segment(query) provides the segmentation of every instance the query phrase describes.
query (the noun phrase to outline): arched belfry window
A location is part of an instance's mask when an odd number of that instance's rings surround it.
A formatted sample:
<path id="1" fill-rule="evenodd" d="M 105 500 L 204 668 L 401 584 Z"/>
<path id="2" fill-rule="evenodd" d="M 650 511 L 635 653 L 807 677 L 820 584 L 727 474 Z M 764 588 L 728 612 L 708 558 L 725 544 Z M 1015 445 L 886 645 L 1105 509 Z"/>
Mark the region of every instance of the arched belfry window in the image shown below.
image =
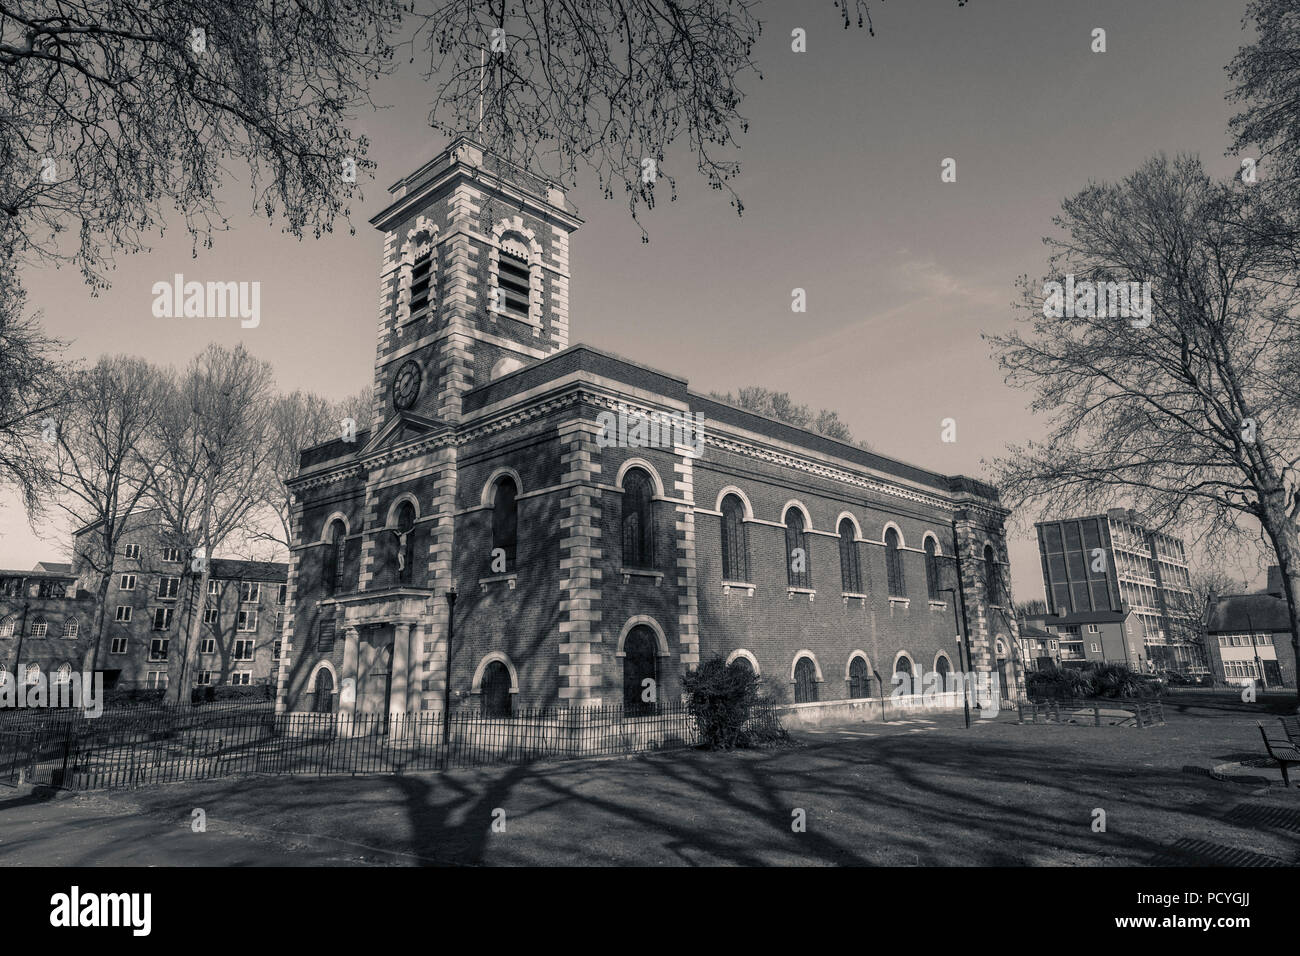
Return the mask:
<path id="1" fill-rule="evenodd" d="M 936 540 L 932 537 L 927 536 L 925 540 L 926 570 L 928 596 L 930 600 L 940 600 L 940 575 Z"/>
<path id="2" fill-rule="evenodd" d="M 403 501 L 398 508 L 396 516 L 397 550 L 397 577 L 399 585 L 408 585 L 412 584 L 415 551 L 414 546 L 415 510 L 410 501 Z"/>
<path id="3" fill-rule="evenodd" d="M 785 557 L 788 573 L 788 583 L 790 587 L 811 589 L 810 557 L 803 513 L 796 507 L 790 506 L 784 516 L 786 552 Z"/>
<path id="4" fill-rule="evenodd" d="M 516 565 L 517 539 L 517 486 L 510 476 L 502 476 L 494 482 L 492 521 L 492 547 L 494 560 L 498 549 L 505 552 L 505 569 L 507 573 L 515 571 Z"/>
<path id="5" fill-rule="evenodd" d="M 327 537 L 327 547 L 323 576 L 323 588 L 327 594 L 341 593 L 344 588 L 346 529 L 341 519 L 331 523 Z"/>
<path id="6" fill-rule="evenodd" d="M 410 313 L 412 317 L 418 316 L 433 300 L 433 257 L 436 249 L 428 232 L 421 235 L 422 241 L 417 247 L 411 272 Z"/>
<path id="7" fill-rule="evenodd" d="M 839 542 L 842 579 L 842 588 L 843 592 L 858 594 L 862 593 L 862 583 L 856 537 L 856 530 L 852 521 L 847 516 L 841 520 L 839 527 Z"/>
<path id="8" fill-rule="evenodd" d="M 898 532 L 892 528 L 887 528 L 885 535 L 888 590 L 891 597 L 906 597 L 906 587 Z"/>
<path id="9" fill-rule="evenodd" d="M 623 485 L 621 526 L 623 563 L 625 567 L 649 569 L 654 565 L 653 541 L 654 537 L 653 504 L 653 484 L 649 475 L 642 469 L 632 468 L 624 476 Z"/>
<path id="10" fill-rule="evenodd" d="M 749 582 L 749 575 L 746 533 L 744 522 L 744 504 L 737 495 L 729 494 L 724 497 L 722 504 L 722 546 L 723 580 Z"/>

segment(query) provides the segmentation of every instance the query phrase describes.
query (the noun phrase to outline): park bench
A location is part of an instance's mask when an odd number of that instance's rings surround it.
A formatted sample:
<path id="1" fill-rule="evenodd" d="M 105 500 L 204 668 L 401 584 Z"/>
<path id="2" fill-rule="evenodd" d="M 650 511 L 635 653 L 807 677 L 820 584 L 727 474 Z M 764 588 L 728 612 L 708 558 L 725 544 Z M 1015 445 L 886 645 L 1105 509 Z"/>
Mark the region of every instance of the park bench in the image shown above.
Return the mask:
<path id="1" fill-rule="evenodd" d="M 1278 763 L 1283 778 L 1284 786 L 1289 787 L 1289 779 L 1287 770 L 1288 764 L 1300 764 L 1300 751 L 1289 742 L 1270 741 L 1262 722 L 1257 722 L 1269 757 Z"/>
<path id="2" fill-rule="evenodd" d="M 1300 747 L 1300 717 L 1292 716 L 1290 717 L 1279 717 L 1278 719 L 1288 740 L 1294 745 Z"/>

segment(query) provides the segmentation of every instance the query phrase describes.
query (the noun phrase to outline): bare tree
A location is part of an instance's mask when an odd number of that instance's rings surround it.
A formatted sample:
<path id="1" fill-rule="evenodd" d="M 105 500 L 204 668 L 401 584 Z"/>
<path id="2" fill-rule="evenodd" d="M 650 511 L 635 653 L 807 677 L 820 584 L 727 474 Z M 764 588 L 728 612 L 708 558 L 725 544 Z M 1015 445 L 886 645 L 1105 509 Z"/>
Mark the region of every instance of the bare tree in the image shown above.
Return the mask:
<path id="1" fill-rule="evenodd" d="M 154 443 L 151 496 L 172 536 L 191 552 L 182 575 L 183 608 L 178 626 L 183 632 L 180 656 L 170 656 L 169 697 L 183 702 L 193 653 L 197 649 L 214 552 L 247 525 L 248 514 L 257 506 L 259 485 L 271 455 L 272 370 L 268 363 L 253 358 L 241 345 L 233 350 L 212 343 L 196 357 L 170 390 L 162 409 Z"/>
<path id="2" fill-rule="evenodd" d="M 20 496 L 30 519 L 39 515 L 53 487 L 49 455 L 67 397 L 65 378 L 69 368 L 60 360 L 63 343 L 45 336 L 36 317 L 25 312 L 25 294 L 12 272 L 0 267 L 0 485 L 12 486 Z"/>
<path id="3" fill-rule="evenodd" d="M 735 397 L 730 393 L 710 392 L 710 398 L 798 427 L 810 430 L 830 438 L 870 450 L 870 445 L 865 442 L 855 442 L 850 429 L 839 417 L 837 412 L 828 409 L 812 410 L 810 406 L 798 404 L 792 400 L 788 393 L 779 392 L 759 386 L 741 387 Z"/>
<path id="4" fill-rule="evenodd" d="M 55 500 L 76 526 L 90 526 L 81 538 L 75 559 L 79 568 L 89 568 L 96 598 L 92 634 L 93 643 L 92 671 L 97 670 L 104 630 L 107 595 L 120 542 L 148 492 L 150 471 L 142 457 L 144 441 L 157 424 L 159 403 L 165 379 L 160 371 L 138 357 L 102 357 L 94 366 L 73 376 L 64 420 L 58 429 L 53 471 L 60 493 Z"/>
<path id="5" fill-rule="evenodd" d="M 1021 280 L 1019 326 L 1007 335 L 989 337 L 1011 384 L 1035 392 L 1032 410 L 1049 416 L 1050 432 L 1045 441 L 1009 446 L 1007 456 L 995 462 L 1005 496 L 1013 503 L 1049 503 L 1058 510 L 1102 508 L 1132 500 L 1156 527 L 1187 523 L 1200 528 L 1208 542 L 1262 534 L 1282 566 L 1296 650 L 1300 656 L 1300 450 L 1296 425 L 1300 394 L 1293 388 L 1300 357 L 1297 288 L 1274 253 L 1252 239 L 1241 223 L 1259 220 L 1261 192 L 1211 181 L 1196 158 L 1160 156 L 1117 184 L 1093 184 L 1064 202 L 1057 233 L 1046 240 L 1052 252 L 1050 281 L 1074 282 L 1073 317 L 1048 317 L 1048 303 L 1061 289 Z M 1119 283 L 1150 283 L 1150 316 L 1116 316 Z M 1141 287 L 1124 287 L 1141 298 Z"/>

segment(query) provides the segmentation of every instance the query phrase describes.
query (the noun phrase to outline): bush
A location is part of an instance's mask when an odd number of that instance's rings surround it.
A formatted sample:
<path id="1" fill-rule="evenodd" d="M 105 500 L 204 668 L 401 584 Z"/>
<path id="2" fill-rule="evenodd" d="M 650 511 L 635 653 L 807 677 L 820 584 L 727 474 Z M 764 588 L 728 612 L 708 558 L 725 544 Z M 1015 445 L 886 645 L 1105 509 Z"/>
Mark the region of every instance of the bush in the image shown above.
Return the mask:
<path id="1" fill-rule="evenodd" d="M 787 735 L 774 713 L 770 720 L 750 722 L 757 708 L 766 703 L 758 694 L 758 682 L 752 670 L 737 662 L 727 665 L 720 656 L 715 656 L 683 676 L 684 688 L 687 694 L 687 708 L 699 730 L 702 745 L 710 749 L 730 749 L 786 739 Z"/>
<path id="2" fill-rule="evenodd" d="M 1105 698 L 1110 699 L 1158 697 L 1164 692 L 1164 685 L 1159 679 L 1133 671 L 1125 665 L 1112 663 L 1091 663 L 1081 668 L 1066 668 L 1031 672 L 1026 675 L 1026 688 L 1028 696 L 1035 699 Z"/>
<path id="3" fill-rule="evenodd" d="M 197 703 L 232 700 L 265 701 L 274 700 L 275 685 L 267 683 L 252 685 L 221 685 L 196 687 L 192 689 L 191 702 Z"/>

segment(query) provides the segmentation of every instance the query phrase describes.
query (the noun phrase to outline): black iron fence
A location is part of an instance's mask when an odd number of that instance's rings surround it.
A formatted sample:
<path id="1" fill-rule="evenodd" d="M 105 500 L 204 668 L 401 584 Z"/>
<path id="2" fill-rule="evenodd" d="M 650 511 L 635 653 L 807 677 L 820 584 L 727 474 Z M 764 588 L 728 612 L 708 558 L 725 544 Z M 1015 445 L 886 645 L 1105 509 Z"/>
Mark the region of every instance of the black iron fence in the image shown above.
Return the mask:
<path id="1" fill-rule="evenodd" d="M 0 780 L 28 782 L 75 790 L 130 787 L 252 773 L 316 775 L 431 771 L 545 759 L 617 755 L 696 746 L 700 732 L 684 705 L 661 705 L 652 713 L 625 713 L 621 707 L 536 709 L 502 717 L 487 717 L 475 712 L 384 714 L 275 714 L 271 704 L 227 702 L 193 707 L 165 707 L 107 711 L 93 720 L 76 711 L 0 713 Z M 762 703 L 749 715 L 749 726 L 756 730 L 780 727 L 776 708 Z"/>

